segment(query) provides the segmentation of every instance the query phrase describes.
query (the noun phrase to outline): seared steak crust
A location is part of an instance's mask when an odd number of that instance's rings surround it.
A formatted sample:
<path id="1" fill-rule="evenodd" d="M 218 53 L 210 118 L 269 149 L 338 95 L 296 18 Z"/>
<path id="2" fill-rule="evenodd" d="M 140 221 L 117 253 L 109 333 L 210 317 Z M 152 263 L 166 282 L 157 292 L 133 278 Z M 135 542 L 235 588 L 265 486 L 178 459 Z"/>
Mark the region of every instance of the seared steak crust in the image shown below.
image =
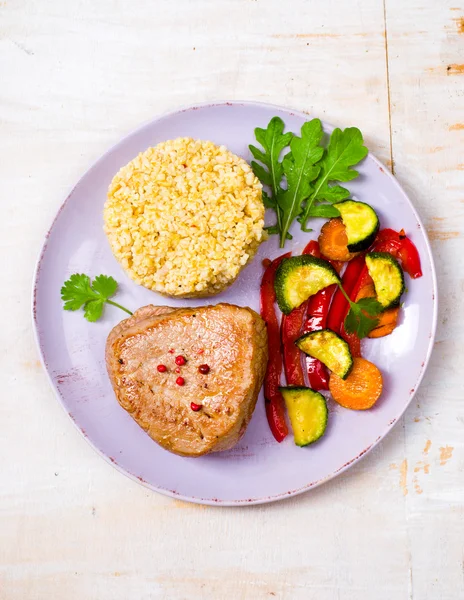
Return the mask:
<path id="1" fill-rule="evenodd" d="M 136 311 L 134 315 L 118 324 L 109 334 L 106 349 L 106 361 L 109 376 L 119 403 L 154 440 L 167 450 L 183 456 L 198 456 L 211 452 L 229 449 L 236 444 L 245 431 L 255 407 L 257 397 L 263 381 L 267 360 L 267 333 L 263 320 L 252 309 L 226 304 L 178 309 L 149 305 Z M 211 368 L 207 374 L 201 374 L 198 367 L 205 363 Z M 187 364 L 178 366 L 175 361 L 176 356 L 184 356 Z M 157 365 L 166 365 L 166 372 L 159 372 Z M 185 380 L 184 386 L 175 382 L 180 376 Z M 192 402 L 202 407 L 196 411 L 191 408 Z"/>

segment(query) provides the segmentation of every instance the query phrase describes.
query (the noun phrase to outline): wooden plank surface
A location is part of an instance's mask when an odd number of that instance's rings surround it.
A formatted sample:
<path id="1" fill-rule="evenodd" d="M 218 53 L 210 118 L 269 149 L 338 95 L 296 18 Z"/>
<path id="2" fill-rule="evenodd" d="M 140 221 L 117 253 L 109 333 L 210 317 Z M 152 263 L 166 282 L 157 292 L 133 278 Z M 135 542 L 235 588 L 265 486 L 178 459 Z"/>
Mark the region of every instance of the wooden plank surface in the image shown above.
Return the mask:
<path id="1" fill-rule="evenodd" d="M 439 296 L 439 321 L 435 349 L 428 372 L 404 422 L 404 455 L 405 509 L 408 527 L 411 584 L 415 597 L 427 600 L 464 597 L 462 541 L 464 537 L 464 414 L 462 403 L 464 393 L 457 381 L 462 362 L 464 328 L 458 319 L 463 306 L 460 294 L 464 284 L 464 268 L 459 256 L 463 248 L 464 216 L 464 5 L 448 0 L 437 3 L 424 3 L 419 0 L 403 3 L 398 0 L 388 0 L 386 9 L 389 56 L 389 70 L 391 97 L 392 151 L 395 172 L 423 217 L 431 241 L 437 268 Z"/>
<path id="2" fill-rule="evenodd" d="M 463 254 L 464 148 L 464 5 L 452 0 L 384 0 L 292 0 L 185 0 L 76 2 L 7 0 L 0 2 L 0 186 L 4 217 L 0 223 L 2 336 L 1 357 L 3 389 L 0 398 L 0 599 L 208 599 L 451 600 L 463 599 L 464 481 L 462 360 L 464 336 L 462 321 L 464 281 Z M 114 471 L 81 438 L 54 397 L 37 359 L 30 322 L 30 288 L 35 258 L 54 213 L 78 177 L 106 149 L 139 124 L 177 106 L 216 99 L 254 99 L 295 107 L 342 126 L 359 125 L 374 153 L 391 166 L 417 206 L 430 235 L 438 268 L 441 308 L 436 348 L 429 371 L 414 403 L 390 436 L 356 467 L 311 493 L 273 505 L 235 509 L 194 506 L 153 494 Z"/>

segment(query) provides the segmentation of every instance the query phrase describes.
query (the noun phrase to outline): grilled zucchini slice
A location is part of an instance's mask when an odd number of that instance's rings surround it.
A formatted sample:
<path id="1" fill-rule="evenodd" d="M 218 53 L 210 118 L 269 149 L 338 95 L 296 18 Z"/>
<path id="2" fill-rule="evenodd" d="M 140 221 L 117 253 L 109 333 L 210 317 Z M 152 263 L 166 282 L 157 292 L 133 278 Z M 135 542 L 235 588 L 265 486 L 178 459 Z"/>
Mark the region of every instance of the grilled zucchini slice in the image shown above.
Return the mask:
<path id="1" fill-rule="evenodd" d="M 282 261 L 277 270 L 275 278 L 275 284 L 276 298 L 280 309 L 284 314 L 288 314 L 295 308 L 299 306 L 310 297 L 331 284 L 339 283 L 339 276 L 332 266 L 327 261 L 308 255 L 302 255 L 289 258 Z"/>
<path id="2" fill-rule="evenodd" d="M 328 410 L 326 401 L 323 395 L 307 387 L 292 386 L 288 387 L 281 387 L 280 390 L 285 401 L 288 413 L 293 431 L 295 444 L 298 446 L 303 447 L 313 443 L 320 439 L 324 434 L 327 426 L 328 418 Z"/>
<path id="3" fill-rule="evenodd" d="M 353 359 L 347 342 L 330 329 L 323 329 L 305 334 L 296 340 L 296 345 L 305 353 L 310 356 L 319 360 L 324 364 L 333 372 L 337 374 L 340 378 L 345 379 L 349 374 L 353 365 Z"/>
<path id="4" fill-rule="evenodd" d="M 350 252 L 358 252 L 367 249 L 373 242 L 379 229 L 379 219 L 372 207 L 365 203 L 352 200 L 347 200 L 333 205 L 339 210 L 343 222 L 345 226 L 348 242 L 347 247 Z"/>
<path id="5" fill-rule="evenodd" d="M 374 252 L 366 255 L 366 264 L 370 275 L 374 283 L 377 300 L 385 309 L 399 305 L 401 296 L 405 288 L 403 271 L 397 260 L 391 254 L 382 252 Z"/>

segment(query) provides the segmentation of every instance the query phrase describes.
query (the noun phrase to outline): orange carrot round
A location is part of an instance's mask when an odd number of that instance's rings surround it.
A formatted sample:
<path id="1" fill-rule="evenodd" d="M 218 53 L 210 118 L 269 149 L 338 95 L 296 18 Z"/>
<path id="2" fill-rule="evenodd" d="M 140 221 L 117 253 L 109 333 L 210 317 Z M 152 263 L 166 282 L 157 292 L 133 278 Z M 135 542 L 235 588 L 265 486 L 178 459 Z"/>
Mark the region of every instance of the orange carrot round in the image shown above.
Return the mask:
<path id="1" fill-rule="evenodd" d="M 359 253 L 349 253 L 347 246 L 348 240 L 345 226 L 341 218 L 331 218 L 322 228 L 318 240 L 321 254 L 331 260 L 346 262 L 350 260 Z"/>
<path id="2" fill-rule="evenodd" d="M 396 328 L 400 307 L 394 307 L 384 311 L 377 316 L 379 320 L 378 324 L 368 335 L 369 338 L 379 338 L 388 335 Z"/>
<path id="3" fill-rule="evenodd" d="M 355 410 L 365 410 L 371 408 L 381 395 L 383 387 L 382 376 L 380 370 L 371 362 L 361 357 L 355 357 L 353 360 L 353 367 L 348 377 L 344 380 L 332 372 L 330 378 L 329 385 L 329 389 L 335 401 L 343 407 Z"/>

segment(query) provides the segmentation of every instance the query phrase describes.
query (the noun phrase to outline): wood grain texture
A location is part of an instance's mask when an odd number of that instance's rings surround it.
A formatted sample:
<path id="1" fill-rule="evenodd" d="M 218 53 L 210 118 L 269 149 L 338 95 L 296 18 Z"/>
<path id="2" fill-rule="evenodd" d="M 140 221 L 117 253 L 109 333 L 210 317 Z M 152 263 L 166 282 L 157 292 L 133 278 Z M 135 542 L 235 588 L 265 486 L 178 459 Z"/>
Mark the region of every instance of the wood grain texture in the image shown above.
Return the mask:
<path id="1" fill-rule="evenodd" d="M 0 401 L 0 600 L 47 599 L 182 599 L 453 600 L 464 598 L 463 562 L 464 426 L 462 374 L 464 268 L 459 257 L 463 250 L 464 77 L 459 68 L 464 64 L 463 6 L 451 0 L 373 0 L 315 1 L 245 0 L 111 1 L 7 0 L 0 2 L 0 186 L 4 217 L 0 223 L 3 392 Z M 54 397 L 38 361 L 31 330 L 29 298 L 34 261 L 54 213 L 78 177 L 104 150 L 137 125 L 177 106 L 216 99 L 255 99 L 291 106 L 343 126 L 360 125 L 370 149 L 393 168 L 424 219 L 431 238 L 438 269 L 441 307 L 436 349 L 416 401 L 390 436 L 353 469 L 311 493 L 273 505 L 233 509 L 195 506 L 154 494 L 125 478 L 101 460 L 77 433 Z"/>
<path id="2" fill-rule="evenodd" d="M 454 65 L 464 63 L 464 38 L 461 27 L 464 4 L 460 12 L 453 9 L 459 5 L 449 0 L 435 4 L 414 0 L 405 5 L 398 0 L 387 0 L 387 19 L 390 44 L 395 50 L 390 57 L 390 77 L 392 106 L 393 154 L 396 175 L 407 191 L 423 218 L 430 237 L 437 267 L 439 298 L 439 322 L 435 349 L 428 372 L 409 412 L 414 419 L 405 418 L 404 453 L 408 460 L 407 482 L 408 494 L 405 498 L 405 510 L 408 521 L 411 585 L 415 597 L 426 600 L 464 598 L 462 542 L 454 545 L 454 539 L 464 540 L 464 449 L 462 391 L 456 376 L 462 369 L 462 338 L 464 331 L 459 318 L 463 308 L 464 268 L 459 256 L 463 248 L 464 218 L 464 176 L 461 170 L 464 144 L 464 132 L 458 128 L 463 119 L 464 80 Z"/>

